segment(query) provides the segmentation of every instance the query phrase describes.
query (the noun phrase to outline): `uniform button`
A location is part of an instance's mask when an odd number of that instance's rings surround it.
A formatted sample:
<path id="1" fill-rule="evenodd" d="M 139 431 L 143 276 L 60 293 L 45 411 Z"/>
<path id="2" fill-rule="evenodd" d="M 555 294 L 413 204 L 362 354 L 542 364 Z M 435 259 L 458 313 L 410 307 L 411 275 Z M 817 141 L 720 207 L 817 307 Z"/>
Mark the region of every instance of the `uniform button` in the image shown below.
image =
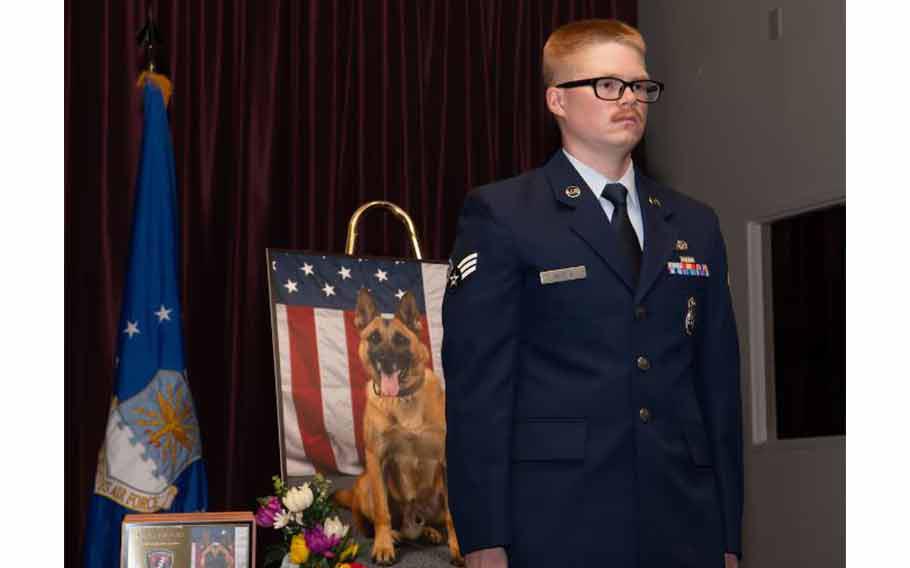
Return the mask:
<path id="1" fill-rule="evenodd" d="M 640 420 L 644 423 L 648 423 L 650 421 L 651 417 L 651 413 L 649 409 L 643 407 L 639 411 Z"/>
<path id="2" fill-rule="evenodd" d="M 642 355 L 637 358 L 637 365 L 639 369 L 643 371 L 647 371 L 650 367 L 650 363 L 648 359 Z"/>
<path id="3" fill-rule="evenodd" d="M 635 319 L 639 321 L 644 320 L 647 314 L 647 309 L 643 306 L 636 306 L 634 311 L 634 315 Z"/>

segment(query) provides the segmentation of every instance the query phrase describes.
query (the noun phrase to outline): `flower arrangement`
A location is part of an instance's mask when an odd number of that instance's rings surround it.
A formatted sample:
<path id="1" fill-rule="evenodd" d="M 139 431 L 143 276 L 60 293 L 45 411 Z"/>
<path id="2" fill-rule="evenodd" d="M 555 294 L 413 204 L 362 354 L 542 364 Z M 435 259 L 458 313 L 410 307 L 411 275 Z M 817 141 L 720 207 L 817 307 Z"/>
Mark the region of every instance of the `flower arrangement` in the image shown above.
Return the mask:
<path id="1" fill-rule="evenodd" d="M 287 487 L 279 477 L 273 476 L 274 495 L 257 499 L 259 506 L 255 514 L 256 523 L 262 527 L 280 530 L 285 542 L 274 547 L 266 553 L 265 565 L 300 568 L 365 568 L 362 564 L 355 562 L 358 552 L 358 545 L 349 527 L 340 520 L 337 510 L 331 500 L 330 482 L 318 473 L 314 480 L 297 487 Z"/>

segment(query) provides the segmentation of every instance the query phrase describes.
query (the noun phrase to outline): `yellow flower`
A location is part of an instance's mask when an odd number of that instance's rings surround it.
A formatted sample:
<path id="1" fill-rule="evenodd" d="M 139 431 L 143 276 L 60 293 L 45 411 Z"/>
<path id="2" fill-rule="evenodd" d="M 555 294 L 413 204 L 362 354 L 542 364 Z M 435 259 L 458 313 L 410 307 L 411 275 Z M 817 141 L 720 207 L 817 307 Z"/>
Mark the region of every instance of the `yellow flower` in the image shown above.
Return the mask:
<path id="1" fill-rule="evenodd" d="M 350 544 L 341 553 L 339 557 L 339 561 L 356 558 L 358 552 L 359 546 L 357 542 L 352 540 Z"/>
<path id="2" fill-rule="evenodd" d="M 308 559 L 310 552 L 308 548 L 303 534 L 299 533 L 292 538 L 291 542 L 289 559 L 291 563 L 298 564 L 304 564 Z"/>
<path id="3" fill-rule="evenodd" d="M 338 564 L 336 568 L 350 568 L 350 564 L 347 563 Z"/>

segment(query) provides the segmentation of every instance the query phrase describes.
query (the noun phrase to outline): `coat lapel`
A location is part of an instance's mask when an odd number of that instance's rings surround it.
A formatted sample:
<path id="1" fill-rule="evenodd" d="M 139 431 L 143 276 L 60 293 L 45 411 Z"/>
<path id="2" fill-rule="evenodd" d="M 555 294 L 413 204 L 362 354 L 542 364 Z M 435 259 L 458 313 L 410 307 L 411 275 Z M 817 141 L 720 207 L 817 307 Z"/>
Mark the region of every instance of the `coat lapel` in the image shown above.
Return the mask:
<path id="1" fill-rule="evenodd" d="M 641 270 L 638 287 L 635 294 L 635 304 L 640 303 L 656 281 L 665 268 L 665 264 L 671 257 L 675 249 L 678 232 L 674 225 L 668 222 L 673 213 L 670 201 L 656 183 L 644 176 L 636 169 L 636 183 L 638 196 L 641 207 L 645 236 Z"/>
<path id="2" fill-rule="evenodd" d="M 546 165 L 544 169 L 556 200 L 574 210 L 570 224 L 571 230 L 577 234 L 595 251 L 629 289 L 630 293 L 635 292 L 630 271 L 622 257 L 615 237 L 609 226 L 609 221 L 596 197 L 566 157 L 563 151 L 559 149 Z M 580 189 L 577 197 L 572 197 L 567 189 L 574 186 Z"/>

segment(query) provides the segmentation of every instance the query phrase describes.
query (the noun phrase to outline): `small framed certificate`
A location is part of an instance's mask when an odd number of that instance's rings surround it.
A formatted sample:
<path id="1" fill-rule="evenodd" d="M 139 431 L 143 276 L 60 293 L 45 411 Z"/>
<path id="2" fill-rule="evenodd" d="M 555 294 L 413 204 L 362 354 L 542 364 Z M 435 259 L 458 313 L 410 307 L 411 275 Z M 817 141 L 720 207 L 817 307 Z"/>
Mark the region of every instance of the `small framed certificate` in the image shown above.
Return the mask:
<path id="1" fill-rule="evenodd" d="M 253 514 L 249 512 L 208 513 L 144 514 L 126 515 L 122 523 L 120 568 L 255 568 L 255 522 Z"/>

